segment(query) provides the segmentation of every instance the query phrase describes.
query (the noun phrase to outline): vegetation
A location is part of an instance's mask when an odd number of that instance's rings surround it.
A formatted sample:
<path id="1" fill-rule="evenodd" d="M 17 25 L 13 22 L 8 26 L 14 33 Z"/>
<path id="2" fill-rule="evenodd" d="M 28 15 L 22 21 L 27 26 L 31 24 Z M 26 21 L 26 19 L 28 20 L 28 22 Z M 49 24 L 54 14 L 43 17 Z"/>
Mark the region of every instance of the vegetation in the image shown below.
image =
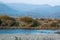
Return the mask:
<path id="1" fill-rule="evenodd" d="M 21 17 L 20 20 L 21 21 L 28 23 L 30 23 L 34 21 L 34 19 L 30 17 Z"/>
<path id="2" fill-rule="evenodd" d="M 2 24 L 2 20 L 0 18 L 0 26 Z"/>
<path id="3" fill-rule="evenodd" d="M 35 27 L 40 26 L 40 23 L 39 22 L 35 20 L 34 22 L 33 20 L 31 27 Z"/>
<path id="4" fill-rule="evenodd" d="M 4 15 L 0 16 L 0 25 L 1 27 L 0 28 L 6 27 L 4 28 L 9 27 L 7 28 L 14 27 L 23 27 L 28 28 L 35 27 L 36 29 L 36 27 L 45 29 L 45 28 L 49 29 L 48 28 L 52 29 L 54 27 L 55 28 L 59 28 L 60 30 L 60 19 L 52 19 L 46 18 L 48 19 L 43 18 L 39 18 L 35 19 L 30 17 L 25 17 L 15 18 L 7 15 Z"/>
<path id="5" fill-rule="evenodd" d="M 51 27 L 59 27 L 58 22 L 52 22 L 51 25 Z"/>

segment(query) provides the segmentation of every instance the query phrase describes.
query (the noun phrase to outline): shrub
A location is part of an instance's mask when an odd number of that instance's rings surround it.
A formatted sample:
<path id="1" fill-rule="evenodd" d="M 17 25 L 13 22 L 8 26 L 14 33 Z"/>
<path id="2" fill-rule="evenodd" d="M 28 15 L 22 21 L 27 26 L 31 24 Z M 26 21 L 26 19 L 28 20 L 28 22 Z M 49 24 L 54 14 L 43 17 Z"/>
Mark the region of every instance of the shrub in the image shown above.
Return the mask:
<path id="1" fill-rule="evenodd" d="M 45 19 L 44 18 L 40 18 L 40 20 L 44 21 Z"/>
<path id="2" fill-rule="evenodd" d="M 31 23 L 33 20 L 33 18 L 29 17 L 21 17 L 20 20 L 21 21 L 28 23 Z"/>
<path id="3" fill-rule="evenodd" d="M 10 26 L 17 26 L 18 22 L 11 20 L 3 20 L 2 26 L 4 23 L 4 25 L 9 27 Z"/>
<path id="4" fill-rule="evenodd" d="M 2 15 L 1 17 L 0 15 L 0 19 L 7 20 L 13 20 L 14 22 L 15 19 L 11 17 L 10 17 L 7 15 Z"/>
<path id="5" fill-rule="evenodd" d="M 51 25 L 51 27 L 59 27 L 58 23 L 56 22 L 52 22 Z"/>
<path id="6" fill-rule="evenodd" d="M 56 20 L 58 21 L 59 24 L 60 22 L 60 20 Z"/>
<path id="7" fill-rule="evenodd" d="M 37 21 L 35 19 L 32 23 L 31 27 L 36 27 L 40 25 L 41 24 Z"/>
<path id="8" fill-rule="evenodd" d="M 45 24 L 42 26 L 49 27 L 49 25 L 47 24 Z"/>
<path id="9" fill-rule="evenodd" d="M 15 18 L 10 17 L 7 15 L 0 16 L 0 19 L 2 19 L 3 22 L 5 26 L 6 25 L 6 26 L 18 26 L 18 22 L 16 22 Z M 0 20 L 1 21 L 1 20 Z M 0 22 L 1 23 L 1 22 Z"/>
<path id="10" fill-rule="evenodd" d="M 9 16 L 5 15 L 1 15 L 3 16 L 0 16 L 0 18 L 5 20 L 9 19 Z"/>
<path id="11" fill-rule="evenodd" d="M 0 18 L 0 26 L 2 24 L 2 20 Z"/>
<path id="12" fill-rule="evenodd" d="M 12 26 L 19 26 L 19 23 L 15 21 L 14 21 L 9 25 Z"/>

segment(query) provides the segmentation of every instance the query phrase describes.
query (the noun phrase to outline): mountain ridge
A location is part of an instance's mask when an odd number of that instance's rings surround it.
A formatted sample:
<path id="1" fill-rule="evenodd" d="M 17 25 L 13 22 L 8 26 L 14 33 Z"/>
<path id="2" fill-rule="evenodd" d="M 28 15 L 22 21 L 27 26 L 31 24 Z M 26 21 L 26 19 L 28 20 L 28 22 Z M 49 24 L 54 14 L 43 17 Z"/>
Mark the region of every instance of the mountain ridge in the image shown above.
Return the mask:
<path id="1" fill-rule="evenodd" d="M 59 15 L 59 17 L 58 18 L 60 18 L 60 15 L 59 14 L 60 14 L 60 6 L 51 6 L 46 4 L 46 5 L 29 5 L 29 4 L 19 4 L 17 5 L 17 4 L 5 4 L 4 3 L 2 4 L 0 3 L 0 15 L 2 11 L 4 13 L 6 12 L 7 14 L 11 16 L 11 15 L 14 16 L 15 15 L 15 16 L 30 16 L 35 18 L 40 18 L 40 17 L 43 17 L 43 18 L 57 18 L 58 15 Z M 4 6 L 2 7 L 3 9 L 1 9 L 1 6 Z M 5 7 L 5 10 L 4 10 L 4 7 Z M 6 9 L 8 9 L 6 10 Z M 57 13 L 58 13 L 58 14 Z M 56 15 L 57 14 L 57 15 Z"/>

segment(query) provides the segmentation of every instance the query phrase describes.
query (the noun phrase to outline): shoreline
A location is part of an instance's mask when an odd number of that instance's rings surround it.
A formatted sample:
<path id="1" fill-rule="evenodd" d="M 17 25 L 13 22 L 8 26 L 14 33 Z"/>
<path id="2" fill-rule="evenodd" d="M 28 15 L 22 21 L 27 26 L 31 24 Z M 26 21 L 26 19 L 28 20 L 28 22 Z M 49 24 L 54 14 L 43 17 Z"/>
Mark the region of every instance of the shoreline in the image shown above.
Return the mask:
<path id="1" fill-rule="evenodd" d="M 17 39 L 26 40 L 51 40 L 49 39 L 54 40 L 60 40 L 60 35 L 58 34 L 4 34 L 2 35 L 1 33 L 0 38 L 0 40 L 4 39 L 5 40 L 13 40 Z"/>
<path id="2" fill-rule="evenodd" d="M 0 29 L 19 29 L 30 30 L 60 30 L 60 28 L 57 28 L 55 27 L 56 28 L 52 27 L 49 28 L 45 27 L 46 28 L 42 27 L 43 28 L 35 27 L 0 27 Z"/>

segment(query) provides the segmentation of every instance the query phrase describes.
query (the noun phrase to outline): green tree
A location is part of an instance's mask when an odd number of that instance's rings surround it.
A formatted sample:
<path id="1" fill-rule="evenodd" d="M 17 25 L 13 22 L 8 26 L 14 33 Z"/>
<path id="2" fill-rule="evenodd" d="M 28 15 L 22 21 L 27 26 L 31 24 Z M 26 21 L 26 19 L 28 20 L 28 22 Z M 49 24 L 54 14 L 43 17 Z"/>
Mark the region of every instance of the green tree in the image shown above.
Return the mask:
<path id="1" fill-rule="evenodd" d="M 60 22 L 60 20 L 56 20 L 58 21 L 59 24 Z"/>
<path id="2" fill-rule="evenodd" d="M 35 19 L 32 23 L 31 27 L 36 27 L 40 25 L 41 24 L 37 21 Z"/>
<path id="3" fill-rule="evenodd" d="M 0 16 L 0 19 L 2 19 L 3 22 L 5 26 L 6 25 L 6 26 L 18 26 L 19 24 L 18 22 L 16 22 L 16 19 L 12 17 L 9 17 L 8 15 L 2 15 L 2 16 Z M 2 23 L 0 22 L 0 23 Z M 1 21 L 1 20 L 0 20 Z"/>
<path id="4" fill-rule="evenodd" d="M 7 21 L 5 20 L 11 20 L 15 21 L 15 19 L 11 17 L 10 17 L 7 15 L 2 15 L 1 17 L 0 15 L 0 19 Z"/>
<path id="5" fill-rule="evenodd" d="M 28 23 L 31 23 L 34 19 L 30 17 L 21 17 L 20 20 L 21 21 Z"/>
<path id="6" fill-rule="evenodd" d="M 0 19 L 6 20 L 9 19 L 9 16 L 5 15 L 1 15 L 3 16 L 0 16 Z"/>
<path id="7" fill-rule="evenodd" d="M 52 22 L 51 25 L 51 27 L 59 27 L 58 22 Z"/>
<path id="8" fill-rule="evenodd" d="M 2 20 L 0 18 L 0 26 L 2 24 Z"/>
<path id="9" fill-rule="evenodd" d="M 15 21 L 14 21 L 9 25 L 12 26 L 19 26 L 19 23 Z"/>
<path id="10" fill-rule="evenodd" d="M 40 20 L 44 21 L 45 19 L 44 18 L 40 18 Z"/>

